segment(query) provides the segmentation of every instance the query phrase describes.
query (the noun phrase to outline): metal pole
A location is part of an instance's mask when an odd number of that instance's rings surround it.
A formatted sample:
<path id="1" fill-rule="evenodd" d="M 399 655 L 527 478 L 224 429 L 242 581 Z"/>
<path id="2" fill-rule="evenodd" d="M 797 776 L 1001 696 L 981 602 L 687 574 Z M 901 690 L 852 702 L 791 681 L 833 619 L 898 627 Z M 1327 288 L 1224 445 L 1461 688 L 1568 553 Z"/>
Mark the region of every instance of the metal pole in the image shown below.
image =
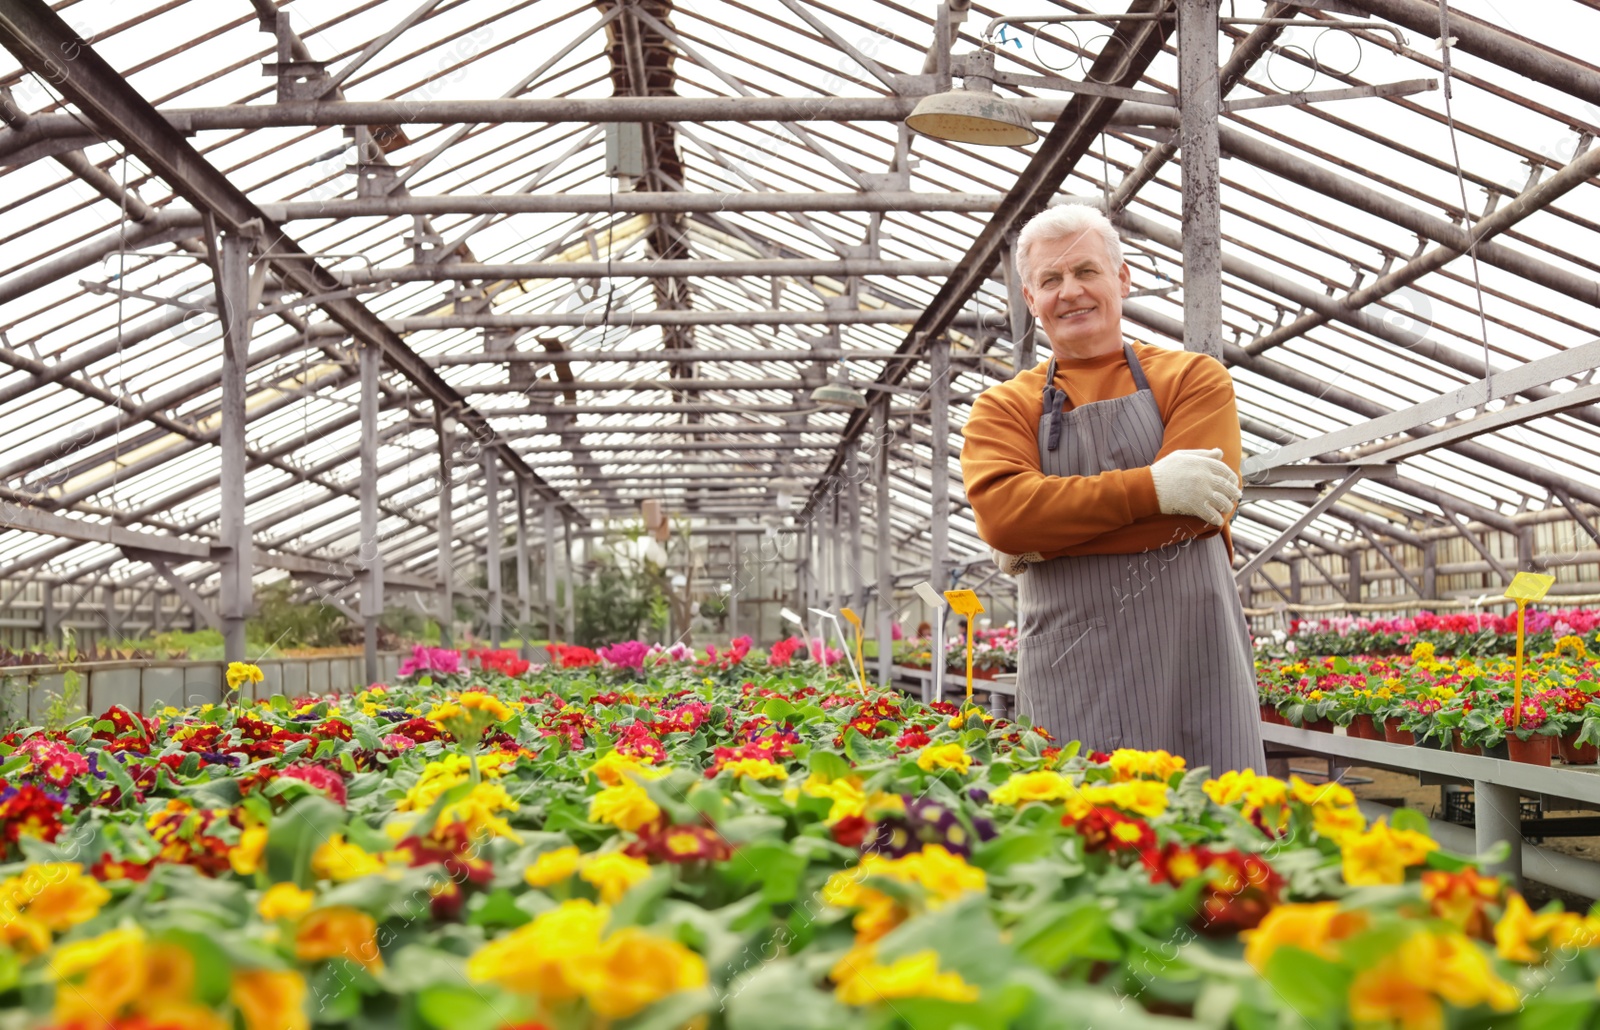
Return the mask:
<path id="1" fill-rule="evenodd" d="M 515 484 L 515 502 L 517 507 L 515 556 L 517 593 L 519 606 L 519 656 L 524 659 L 531 658 L 531 648 L 528 641 L 531 631 L 531 588 L 527 537 L 528 533 L 526 499 L 524 485 L 519 479 Z"/>
<path id="2" fill-rule="evenodd" d="M 951 261 L 922 261 L 771 259 L 731 260 L 727 261 L 677 259 L 657 261 L 621 261 L 608 264 L 603 261 L 508 264 L 416 264 L 336 273 L 344 285 L 363 285 L 388 282 L 419 282 L 468 280 L 589 279 L 610 274 L 620 278 L 670 278 L 688 276 L 825 276 L 838 277 L 873 275 L 916 277 L 942 277 L 951 274 L 956 264 Z"/>
<path id="3" fill-rule="evenodd" d="M 41 585 L 41 633 L 44 644 L 50 646 L 58 643 L 57 636 L 59 625 L 58 615 L 54 602 L 55 583 L 45 580 Z"/>
<path id="4" fill-rule="evenodd" d="M 574 561 L 572 521 L 568 519 L 563 519 L 563 530 L 565 549 L 566 597 L 565 598 L 565 639 L 570 642 L 576 639 L 576 598 L 577 580 Z"/>
<path id="5" fill-rule="evenodd" d="M 741 546 L 741 534 L 736 531 L 731 534 L 730 541 L 731 556 L 729 586 L 728 630 L 730 639 L 739 637 L 739 596 L 744 587 L 743 578 L 743 567 Z"/>
<path id="6" fill-rule="evenodd" d="M 439 489 L 437 519 L 437 546 L 436 569 L 439 582 L 439 626 L 441 647 L 452 647 L 454 611 L 453 580 L 453 476 L 452 443 L 453 423 L 447 430 L 445 415 L 435 406 L 435 426 L 438 443 L 439 473 Z"/>
<path id="7" fill-rule="evenodd" d="M 542 510 L 544 545 L 544 603 L 546 610 L 547 632 L 547 640 L 554 641 L 558 636 L 557 617 L 554 506 L 546 502 Z"/>
<path id="8" fill-rule="evenodd" d="M 1503 861 L 1486 867 L 1483 871 L 1487 874 L 1504 877 L 1514 884 L 1520 883 L 1522 872 L 1522 847 L 1520 793 L 1516 788 L 1479 780 L 1474 782 L 1474 806 L 1475 842 L 1477 853 L 1483 854 L 1501 842 L 1509 843 L 1509 853 Z"/>
<path id="9" fill-rule="evenodd" d="M 488 600 L 488 617 L 491 648 L 500 648 L 503 617 L 500 554 L 502 535 L 498 510 L 499 478 L 497 467 L 497 452 L 486 446 L 482 451 L 485 482 L 486 516 L 486 573 Z"/>
<path id="10" fill-rule="evenodd" d="M 853 448 L 851 458 L 847 466 L 847 487 L 846 504 L 848 513 L 850 554 L 849 599 L 850 607 L 860 615 L 864 607 L 863 553 L 860 478 L 862 471 L 858 446 Z"/>
<path id="11" fill-rule="evenodd" d="M 1018 373 L 1032 368 L 1035 363 L 1034 320 L 1022 291 L 1023 283 L 1018 274 L 1015 261 L 1015 234 L 1008 236 L 1007 244 L 1001 255 L 1001 266 L 1007 293 L 1007 308 L 1010 336 L 1013 347 L 1013 370 Z"/>
<path id="12" fill-rule="evenodd" d="M 121 623 L 120 614 L 117 607 L 117 587 L 115 583 L 107 583 L 103 589 L 107 623 L 107 640 L 115 641 L 121 638 Z"/>
<path id="13" fill-rule="evenodd" d="M 879 652 L 878 679 L 880 688 L 887 689 L 892 679 L 893 655 L 893 576 L 891 546 L 892 533 L 889 460 L 890 431 L 888 422 L 889 402 L 885 395 L 874 407 L 872 424 L 875 446 L 876 511 L 875 558 L 877 614 L 877 636 Z"/>
<path id="14" fill-rule="evenodd" d="M 831 581 L 828 596 L 828 609 L 836 612 L 843 604 L 846 595 L 844 569 L 844 542 L 841 538 L 841 498 L 836 484 L 830 505 L 830 530 L 828 534 L 830 557 L 830 571 Z"/>
<path id="15" fill-rule="evenodd" d="M 220 300 L 222 304 L 223 350 L 221 416 L 221 468 L 219 484 L 219 539 L 227 551 L 221 562 L 219 608 L 223 626 L 225 662 L 246 661 L 246 619 L 252 604 L 252 580 L 251 539 L 245 522 L 246 420 L 245 374 L 248 367 L 250 240 L 239 233 L 223 233 L 219 244 Z"/>
<path id="16" fill-rule="evenodd" d="M 379 400 L 379 368 L 382 354 L 375 346 L 360 346 L 358 350 L 360 385 L 360 561 L 364 568 L 359 614 L 362 618 L 366 683 L 371 684 L 379 680 L 377 648 L 378 627 L 383 611 L 383 564 L 378 542 L 378 463 L 377 412 Z"/>
<path id="17" fill-rule="evenodd" d="M 929 342 L 930 376 L 930 421 L 932 454 L 930 472 L 930 539 L 931 543 L 930 582 L 935 590 L 942 592 L 950 587 L 945 566 L 948 558 L 949 520 L 949 471 L 947 446 L 949 433 L 949 339 L 940 335 Z"/>
<path id="18" fill-rule="evenodd" d="M 1219 165 L 1218 0 L 1186 0 L 1178 5 L 1180 124 L 1183 206 L 1183 279 L 1185 348 L 1221 359 L 1222 304 L 1221 299 Z"/>

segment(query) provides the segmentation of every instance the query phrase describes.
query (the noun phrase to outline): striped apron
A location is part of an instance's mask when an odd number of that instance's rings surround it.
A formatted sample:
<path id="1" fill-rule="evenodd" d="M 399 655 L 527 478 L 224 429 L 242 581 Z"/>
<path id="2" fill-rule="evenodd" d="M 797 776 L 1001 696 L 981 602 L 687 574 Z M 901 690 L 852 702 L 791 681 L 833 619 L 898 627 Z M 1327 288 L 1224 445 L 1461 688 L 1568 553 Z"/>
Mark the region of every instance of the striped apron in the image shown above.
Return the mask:
<path id="1" fill-rule="evenodd" d="M 1225 544 L 1216 534 L 1203 538 L 1190 538 L 1137 554 L 1066 556 L 1032 565 L 1019 578 L 1019 711 L 1063 740 L 1077 739 L 1092 749 L 1163 749 L 1186 758 L 1190 768 L 1266 770 L 1259 726 L 1252 651 Z M 1067 393 L 1055 387 L 1057 360 L 1049 361 L 1038 438 L 1041 472 L 1055 477 L 1083 476 L 1153 464 L 1162 444 L 1165 425 L 1136 355 L 1126 343 L 1123 349 L 1137 389 L 1133 394 L 1063 410 Z"/>

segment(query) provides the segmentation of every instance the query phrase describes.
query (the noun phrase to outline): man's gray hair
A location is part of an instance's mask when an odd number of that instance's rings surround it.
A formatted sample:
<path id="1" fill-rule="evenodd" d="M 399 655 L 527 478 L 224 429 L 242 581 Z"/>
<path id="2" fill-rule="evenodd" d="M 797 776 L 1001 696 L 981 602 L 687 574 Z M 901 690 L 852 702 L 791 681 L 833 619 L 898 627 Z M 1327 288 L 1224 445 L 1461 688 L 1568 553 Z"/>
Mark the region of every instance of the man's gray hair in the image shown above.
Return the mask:
<path id="1" fill-rule="evenodd" d="M 1015 260 L 1019 281 L 1031 287 L 1031 250 L 1035 243 L 1094 232 L 1100 235 L 1111 261 L 1113 271 L 1120 269 L 1123 259 L 1120 237 L 1111 222 L 1098 208 L 1079 203 L 1072 203 L 1048 208 L 1028 221 L 1017 238 Z"/>

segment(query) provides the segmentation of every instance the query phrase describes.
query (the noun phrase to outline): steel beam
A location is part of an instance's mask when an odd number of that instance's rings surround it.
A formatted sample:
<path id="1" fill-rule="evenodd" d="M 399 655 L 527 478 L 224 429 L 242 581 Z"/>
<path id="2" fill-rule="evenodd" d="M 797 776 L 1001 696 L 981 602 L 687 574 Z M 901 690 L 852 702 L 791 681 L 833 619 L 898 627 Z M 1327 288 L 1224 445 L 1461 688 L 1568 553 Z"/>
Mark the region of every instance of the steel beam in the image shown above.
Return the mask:
<path id="1" fill-rule="evenodd" d="M 988 213 L 999 207 L 1001 194 L 940 192 L 901 190 L 802 193 L 773 191 L 697 192 L 675 190 L 667 192 L 466 194 L 420 195 L 331 199 L 327 201 L 264 203 L 261 209 L 276 221 L 409 217 L 427 215 L 479 215 L 502 216 L 529 213 L 585 214 L 718 213 L 741 212 L 925 212 Z M 165 210 L 169 224 L 182 224 L 191 216 L 198 225 L 198 213 L 182 208 Z"/>
<path id="2" fill-rule="evenodd" d="M 26 68 L 42 76 L 106 132 L 120 140 L 152 170 L 199 210 L 210 213 L 225 232 L 254 232 L 281 280 L 309 297 L 338 293 L 339 283 L 184 138 L 182 131 L 159 113 L 41 0 L 16 0 L 0 8 L 0 41 Z M 390 366 L 446 406 L 482 441 L 501 450 L 504 461 L 518 475 L 528 478 L 545 497 L 559 501 L 559 495 L 519 459 L 512 448 L 496 440 L 492 425 L 358 300 L 342 296 L 319 301 L 319 306 L 361 342 L 380 347 Z M 397 119 L 360 118 L 335 124 L 389 124 Z M 300 104 L 309 112 L 338 104 Z M 232 109 L 237 113 L 249 112 L 253 104 Z"/>
<path id="3" fill-rule="evenodd" d="M 503 533 L 498 511 L 500 484 L 500 476 L 497 467 L 497 452 L 485 449 L 482 453 L 482 465 L 485 484 L 486 554 L 486 571 L 491 648 L 500 648 L 503 620 L 503 597 L 501 583 L 501 559 L 500 552 Z"/>
<path id="4" fill-rule="evenodd" d="M 1269 560 L 1273 559 L 1286 544 L 1295 538 L 1363 477 L 1364 471 L 1358 470 L 1347 477 L 1324 495 L 1275 539 L 1260 550 L 1255 557 L 1235 574 L 1236 583 L 1248 583 L 1250 576 Z"/>
<path id="5" fill-rule="evenodd" d="M 452 527 L 454 502 L 453 493 L 453 442 L 454 420 L 450 418 L 448 430 L 444 411 L 436 406 L 434 414 L 434 424 L 438 450 L 438 483 L 436 561 L 436 573 L 439 581 L 438 618 L 442 647 L 452 647 L 454 615 Z"/>
<path id="6" fill-rule="evenodd" d="M 766 310 L 647 310 L 628 309 L 607 311 L 489 313 L 411 316 L 388 320 L 384 324 L 394 333 L 404 333 L 461 328 L 514 329 L 570 327 L 588 328 L 625 326 L 778 325 L 911 325 L 920 313 L 913 309 L 813 310 L 790 309 Z"/>
<path id="7" fill-rule="evenodd" d="M 252 609 L 253 570 L 251 533 L 245 522 L 246 432 L 247 418 L 245 381 L 250 333 L 250 256 L 253 240 L 236 229 L 218 236 L 208 234 L 213 249 L 219 310 L 222 314 L 223 333 L 222 390 L 220 421 L 221 476 L 219 486 L 219 542 L 226 551 L 222 559 L 219 611 L 224 639 L 224 660 L 231 663 L 246 661 L 245 621 Z"/>
<path id="8" fill-rule="evenodd" d="M 1184 324 L 1191 329 L 1184 337 L 1185 348 L 1221 359 L 1222 302 L 1220 256 L 1220 158 L 1218 132 L 1221 92 L 1218 76 L 1218 0 L 1186 0 L 1178 4 L 1180 128 L 1182 155 L 1182 232 Z"/>
<path id="9" fill-rule="evenodd" d="M 824 277 L 843 278 L 854 276 L 939 277 L 951 274 L 955 262 L 875 259 L 800 259 L 704 260 L 679 258 L 644 261 L 554 261 L 518 264 L 412 264 L 333 273 L 346 285 L 441 281 L 492 280 L 518 281 L 560 279 L 718 277 Z"/>
<path id="10" fill-rule="evenodd" d="M 531 634 L 532 612 L 528 542 L 527 498 L 519 482 L 514 495 L 517 508 L 515 560 L 515 569 L 519 616 L 519 656 L 524 659 L 532 659 L 532 649 L 528 641 Z"/>

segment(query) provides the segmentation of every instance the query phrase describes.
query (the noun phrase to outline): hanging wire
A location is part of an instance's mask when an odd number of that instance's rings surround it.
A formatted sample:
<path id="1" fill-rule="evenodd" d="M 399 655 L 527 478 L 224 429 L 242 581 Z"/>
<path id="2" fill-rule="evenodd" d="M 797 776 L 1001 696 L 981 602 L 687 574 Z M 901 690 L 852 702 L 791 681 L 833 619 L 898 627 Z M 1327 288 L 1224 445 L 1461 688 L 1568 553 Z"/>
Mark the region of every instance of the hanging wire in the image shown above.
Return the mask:
<path id="1" fill-rule="evenodd" d="M 1477 251 L 1477 238 L 1468 204 L 1464 176 L 1458 146 L 1456 124 L 1453 117 L 1452 102 L 1451 40 L 1449 26 L 1450 11 L 1447 0 L 1439 0 L 1441 61 L 1444 106 L 1465 229 L 1468 234 L 1468 252 L 1470 256 L 1483 351 L 1485 392 L 1485 402 L 1493 397 L 1492 378 L 1493 374 L 1483 293 Z"/>

